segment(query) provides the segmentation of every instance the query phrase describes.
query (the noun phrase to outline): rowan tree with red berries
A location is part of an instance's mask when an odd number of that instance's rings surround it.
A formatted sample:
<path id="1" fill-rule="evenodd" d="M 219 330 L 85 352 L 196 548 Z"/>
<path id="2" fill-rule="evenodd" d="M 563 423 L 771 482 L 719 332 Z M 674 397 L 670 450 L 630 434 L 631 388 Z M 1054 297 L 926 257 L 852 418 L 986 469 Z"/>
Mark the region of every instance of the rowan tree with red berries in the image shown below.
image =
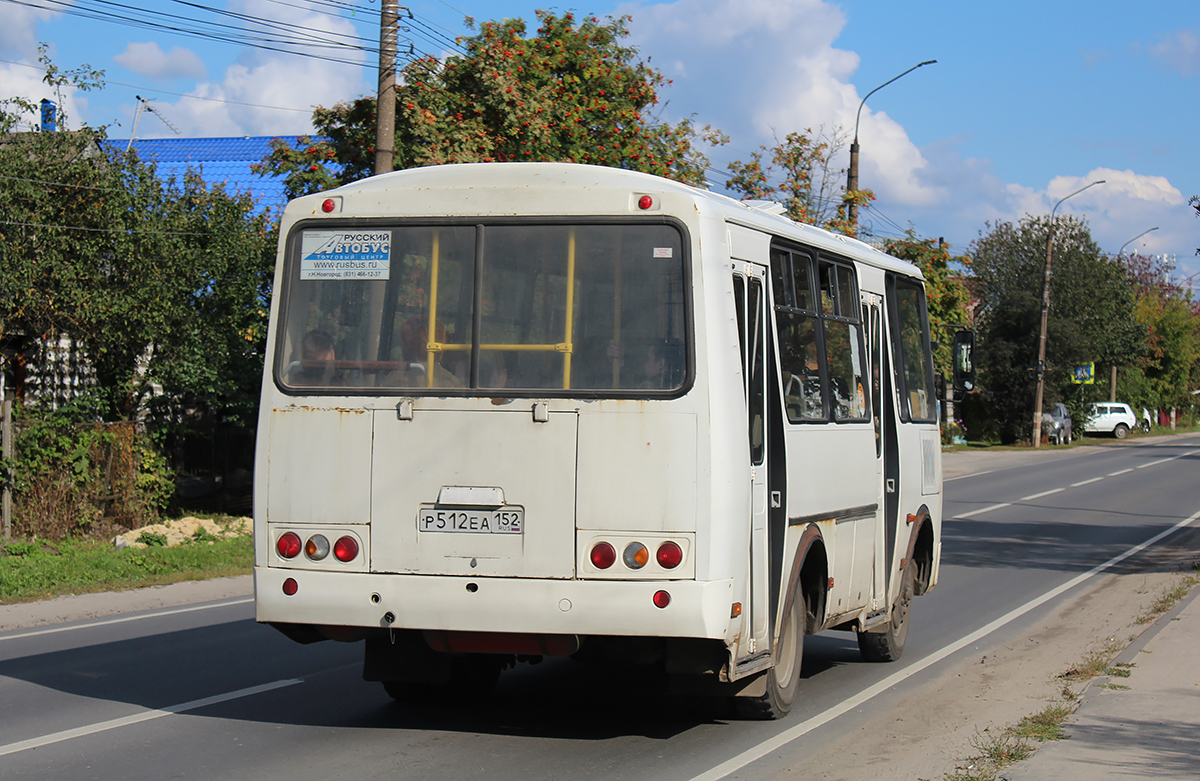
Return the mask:
<path id="1" fill-rule="evenodd" d="M 464 53 L 441 59 L 430 55 L 416 59 L 402 69 L 396 90 L 396 136 L 394 163 L 395 169 L 463 162 L 555 161 L 587 163 L 642 171 L 701 185 L 708 162 L 700 146 L 725 142 L 723 135 L 708 127 L 699 130 L 689 118 L 673 124 L 657 119 L 658 90 L 669 83 L 662 73 L 639 59 L 636 49 L 621 44 L 628 33 L 629 16 L 609 20 L 537 11 L 540 26 L 534 36 L 527 36 L 525 23 L 518 19 L 483 23 L 478 34 L 458 41 Z M 284 176 L 290 196 L 319 191 L 372 175 L 374 164 L 376 99 L 362 97 L 313 111 L 314 137 L 302 137 L 298 149 L 279 141 L 256 171 Z"/>

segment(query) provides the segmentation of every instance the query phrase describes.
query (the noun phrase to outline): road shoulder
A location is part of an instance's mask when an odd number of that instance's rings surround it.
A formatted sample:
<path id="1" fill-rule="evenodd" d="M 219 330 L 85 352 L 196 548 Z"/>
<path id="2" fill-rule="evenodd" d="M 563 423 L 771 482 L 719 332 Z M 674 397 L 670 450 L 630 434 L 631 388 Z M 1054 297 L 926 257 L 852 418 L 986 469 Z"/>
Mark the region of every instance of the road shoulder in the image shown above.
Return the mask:
<path id="1" fill-rule="evenodd" d="M 64 596 L 35 602 L 0 605 L 0 632 L 120 614 L 130 613 L 251 595 L 253 591 L 253 576 L 248 574 L 235 577 L 183 582 L 162 586 L 89 594 Z"/>

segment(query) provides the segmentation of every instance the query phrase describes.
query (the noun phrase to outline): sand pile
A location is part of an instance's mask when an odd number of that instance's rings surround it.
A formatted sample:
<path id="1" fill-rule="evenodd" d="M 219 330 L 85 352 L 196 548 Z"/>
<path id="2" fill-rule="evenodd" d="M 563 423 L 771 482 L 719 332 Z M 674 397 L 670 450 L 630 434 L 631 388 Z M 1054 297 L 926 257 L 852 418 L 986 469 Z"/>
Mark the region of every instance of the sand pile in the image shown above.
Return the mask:
<path id="1" fill-rule="evenodd" d="M 174 546 L 188 542 L 208 542 L 233 538 L 251 534 L 253 530 L 252 518 L 247 517 L 235 518 L 230 521 L 220 523 L 211 520 L 192 517 L 178 518 L 138 528 L 116 537 L 114 543 L 117 550 L 126 547 L 146 548 L 148 543 L 141 541 L 144 535 L 153 535 L 166 539 L 165 546 Z"/>

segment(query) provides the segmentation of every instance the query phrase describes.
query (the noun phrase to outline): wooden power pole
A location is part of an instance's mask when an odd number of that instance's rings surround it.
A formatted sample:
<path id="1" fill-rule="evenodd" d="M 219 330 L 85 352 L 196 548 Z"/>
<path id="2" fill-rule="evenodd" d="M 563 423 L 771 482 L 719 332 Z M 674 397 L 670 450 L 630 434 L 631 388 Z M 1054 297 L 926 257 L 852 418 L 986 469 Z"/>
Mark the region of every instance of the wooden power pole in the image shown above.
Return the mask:
<path id="1" fill-rule="evenodd" d="M 376 175 L 393 171 L 395 128 L 395 105 L 398 5 L 397 0 L 382 0 L 381 12 L 378 94 L 377 103 L 377 124 L 374 171 Z"/>

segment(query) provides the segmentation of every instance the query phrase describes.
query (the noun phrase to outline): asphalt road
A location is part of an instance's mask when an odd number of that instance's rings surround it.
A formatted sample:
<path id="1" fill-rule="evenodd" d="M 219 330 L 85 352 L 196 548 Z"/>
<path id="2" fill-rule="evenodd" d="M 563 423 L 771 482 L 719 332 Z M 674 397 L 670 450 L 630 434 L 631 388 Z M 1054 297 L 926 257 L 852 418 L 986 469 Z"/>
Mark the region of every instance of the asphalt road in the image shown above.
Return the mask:
<path id="1" fill-rule="evenodd" d="M 1027 626 L 1077 584 L 1097 574 L 1144 567 L 1137 546 L 1169 544 L 1176 527 L 1194 522 L 1200 503 L 1195 487 L 1200 437 L 1186 436 L 998 458 L 973 464 L 971 456 L 947 457 L 947 505 L 940 586 L 916 601 L 905 657 L 892 665 L 862 663 L 852 634 L 830 633 L 807 638 L 801 701 L 787 719 L 770 723 L 732 721 L 712 702 L 667 696 L 653 678 L 634 673 L 621 677 L 561 658 L 507 672 L 492 700 L 479 706 L 440 702 L 421 709 L 393 705 L 380 686 L 360 680 L 361 646 L 327 642 L 302 647 L 253 622 L 251 604 L 243 597 L 176 610 L 159 610 L 0 633 L 0 776 L 7 779 L 289 778 L 488 779 L 492 781 L 570 778 L 689 780 L 762 777 L 781 767 L 793 767 L 834 735 L 926 684 L 967 648 L 988 647 Z"/>

